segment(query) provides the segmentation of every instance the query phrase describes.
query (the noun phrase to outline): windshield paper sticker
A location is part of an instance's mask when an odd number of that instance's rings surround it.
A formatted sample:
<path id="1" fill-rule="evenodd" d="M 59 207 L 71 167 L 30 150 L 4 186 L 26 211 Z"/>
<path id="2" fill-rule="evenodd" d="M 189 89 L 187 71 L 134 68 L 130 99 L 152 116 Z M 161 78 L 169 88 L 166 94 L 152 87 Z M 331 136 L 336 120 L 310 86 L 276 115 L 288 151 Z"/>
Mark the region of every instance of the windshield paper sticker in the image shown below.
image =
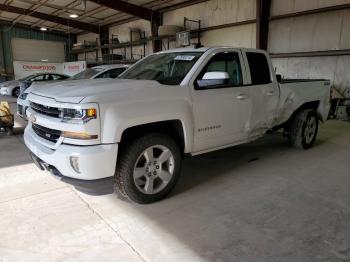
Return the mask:
<path id="1" fill-rule="evenodd" d="M 180 61 L 192 61 L 195 57 L 196 56 L 183 55 L 179 55 L 175 57 L 175 60 Z"/>

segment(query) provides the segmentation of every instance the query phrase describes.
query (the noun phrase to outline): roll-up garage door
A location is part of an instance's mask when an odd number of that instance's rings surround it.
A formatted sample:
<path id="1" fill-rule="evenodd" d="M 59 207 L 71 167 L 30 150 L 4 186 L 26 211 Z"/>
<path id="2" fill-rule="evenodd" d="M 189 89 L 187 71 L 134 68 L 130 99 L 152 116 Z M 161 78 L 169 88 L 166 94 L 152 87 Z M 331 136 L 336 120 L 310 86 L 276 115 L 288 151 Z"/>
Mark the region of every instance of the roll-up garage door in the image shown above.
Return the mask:
<path id="1" fill-rule="evenodd" d="M 36 40 L 20 38 L 12 38 L 12 47 L 13 61 L 22 61 L 39 62 L 43 61 L 54 62 L 65 62 L 65 43 L 61 42 L 41 40 Z"/>

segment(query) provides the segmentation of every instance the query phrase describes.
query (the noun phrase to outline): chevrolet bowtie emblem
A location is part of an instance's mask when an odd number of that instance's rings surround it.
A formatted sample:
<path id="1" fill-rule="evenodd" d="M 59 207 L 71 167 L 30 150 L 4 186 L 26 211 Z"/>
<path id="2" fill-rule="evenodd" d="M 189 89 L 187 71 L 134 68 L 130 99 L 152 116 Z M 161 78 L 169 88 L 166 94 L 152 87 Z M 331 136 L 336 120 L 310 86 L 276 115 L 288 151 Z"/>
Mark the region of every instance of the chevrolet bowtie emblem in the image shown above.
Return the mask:
<path id="1" fill-rule="evenodd" d="M 36 121 L 37 120 L 35 115 L 33 114 L 31 114 L 29 118 L 29 120 L 31 123 L 35 123 Z"/>

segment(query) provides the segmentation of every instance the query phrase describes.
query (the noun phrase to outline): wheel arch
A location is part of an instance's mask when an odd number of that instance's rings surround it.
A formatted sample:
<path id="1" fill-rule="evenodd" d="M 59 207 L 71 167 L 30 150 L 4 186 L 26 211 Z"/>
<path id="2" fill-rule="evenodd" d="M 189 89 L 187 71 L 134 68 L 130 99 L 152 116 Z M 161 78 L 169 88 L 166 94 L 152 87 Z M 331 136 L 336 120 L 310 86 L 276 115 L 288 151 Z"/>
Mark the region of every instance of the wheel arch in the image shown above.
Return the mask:
<path id="1" fill-rule="evenodd" d="M 322 116 L 318 110 L 318 109 L 320 105 L 320 100 L 317 100 L 313 101 L 307 102 L 298 107 L 293 113 L 290 117 L 287 122 L 288 122 L 297 114 L 301 111 L 307 109 L 311 109 L 315 110 L 316 113 L 319 120 L 323 122 L 324 121 Z"/>
<path id="2" fill-rule="evenodd" d="M 320 105 L 320 101 L 318 100 L 313 101 L 307 102 L 299 106 L 290 116 L 286 121 L 279 125 L 273 128 L 273 130 L 277 130 L 281 128 L 285 128 L 285 130 L 288 130 L 292 121 L 295 117 L 300 112 L 306 109 L 311 109 L 315 110 L 317 117 L 319 120 L 319 121 L 323 122 L 324 120 L 321 114 L 318 110 L 318 109 Z"/>
<path id="3" fill-rule="evenodd" d="M 173 119 L 169 120 L 166 120 L 149 123 L 141 124 L 129 127 L 123 130 L 120 140 L 120 145 L 122 149 L 127 143 L 127 142 L 143 135 L 151 133 L 161 133 L 166 134 L 173 138 L 178 144 L 183 155 L 188 151 L 189 144 L 188 139 L 188 135 L 185 129 L 185 125 L 181 120 L 177 119 Z"/>

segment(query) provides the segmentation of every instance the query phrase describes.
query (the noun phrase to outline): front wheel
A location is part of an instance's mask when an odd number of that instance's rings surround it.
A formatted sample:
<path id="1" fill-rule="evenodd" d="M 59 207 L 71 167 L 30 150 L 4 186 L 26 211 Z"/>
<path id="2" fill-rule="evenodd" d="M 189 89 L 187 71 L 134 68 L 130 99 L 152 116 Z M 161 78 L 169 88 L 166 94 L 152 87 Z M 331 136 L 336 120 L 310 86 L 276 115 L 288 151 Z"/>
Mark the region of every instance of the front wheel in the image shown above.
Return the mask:
<path id="1" fill-rule="evenodd" d="M 20 89 L 21 88 L 17 87 L 13 89 L 15 90 L 12 91 L 12 96 L 18 98 L 20 94 Z"/>
<path id="2" fill-rule="evenodd" d="M 288 132 L 288 137 L 291 145 L 299 149 L 307 149 L 311 148 L 315 141 L 317 136 L 318 130 L 318 119 L 315 110 L 311 109 L 306 109 L 299 112 L 295 115 L 291 121 Z"/>
<path id="3" fill-rule="evenodd" d="M 116 190 L 120 194 L 128 199 L 137 203 L 144 204 L 155 202 L 165 197 L 174 187 L 180 175 L 181 165 L 181 154 L 177 143 L 169 136 L 162 134 L 153 133 L 134 140 L 131 144 L 126 145 L 126 147 L 121 153 L 117 165 L 115 179 Z"/>

